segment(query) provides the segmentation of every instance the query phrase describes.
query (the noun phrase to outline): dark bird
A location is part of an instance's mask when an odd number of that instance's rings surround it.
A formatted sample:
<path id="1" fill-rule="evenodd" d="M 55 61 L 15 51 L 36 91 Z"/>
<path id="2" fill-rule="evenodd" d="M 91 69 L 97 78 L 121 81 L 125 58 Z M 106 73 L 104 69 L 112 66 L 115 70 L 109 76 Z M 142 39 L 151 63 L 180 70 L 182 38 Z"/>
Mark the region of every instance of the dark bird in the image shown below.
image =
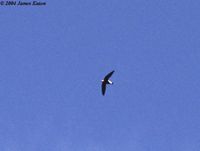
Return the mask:
<path id="1" fill-rule="evenodd" d="M 114 70 L 112 71 L 108 74 L 105 76 L 103 80 L 101 80 L 102 82 L 102 95 L 105 95 L 106 88 L 106 84 L 113 84 L 113 82 L 108 79 L 112 76 L 112 75 L 114 72 Z"/>

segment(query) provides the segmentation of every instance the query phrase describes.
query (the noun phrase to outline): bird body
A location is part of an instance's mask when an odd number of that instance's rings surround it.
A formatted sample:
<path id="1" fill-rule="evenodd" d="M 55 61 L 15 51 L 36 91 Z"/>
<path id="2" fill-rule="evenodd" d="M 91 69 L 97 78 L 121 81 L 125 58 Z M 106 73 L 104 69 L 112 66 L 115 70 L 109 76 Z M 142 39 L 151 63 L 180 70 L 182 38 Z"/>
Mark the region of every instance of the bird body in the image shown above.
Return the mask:
<path id="1" fill-rule="evenodd" d="M 107 84 L 111 84 L 112 86 L 113 82 L 110 80 L 109 79 L 112 75 L 114 72 L 114 70 L 110 72 L 110 73 L 105 76 L 103 80 L 101 80 L 102 82 L 102 95 L 105 95 L 106 87 Z"/>
<path id="2" fill-rule="evenodd" d="M 108 84 L 112 84 L 114 83 L 110 80 L 108 80 L 106 81 L 102 80 L 102 83 Z"/>

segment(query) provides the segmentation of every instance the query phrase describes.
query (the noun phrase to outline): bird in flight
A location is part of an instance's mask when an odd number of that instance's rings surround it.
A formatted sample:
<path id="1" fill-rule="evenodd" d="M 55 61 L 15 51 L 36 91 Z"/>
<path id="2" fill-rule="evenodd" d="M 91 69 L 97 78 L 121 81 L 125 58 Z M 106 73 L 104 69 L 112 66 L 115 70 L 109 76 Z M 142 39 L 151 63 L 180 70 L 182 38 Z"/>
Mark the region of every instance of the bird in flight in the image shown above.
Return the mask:
<path id="1" fill-rule="evenodd" d="M 112 76 L 112 75 L 114 72 L 114 70 L 112 71 L 105 76 L 103 80 L 101 80 L 102 82 L 102 95 L 105 95 L 106 88 L 106 84 L 113 84 L 113 82 L 108 79 Z"/>

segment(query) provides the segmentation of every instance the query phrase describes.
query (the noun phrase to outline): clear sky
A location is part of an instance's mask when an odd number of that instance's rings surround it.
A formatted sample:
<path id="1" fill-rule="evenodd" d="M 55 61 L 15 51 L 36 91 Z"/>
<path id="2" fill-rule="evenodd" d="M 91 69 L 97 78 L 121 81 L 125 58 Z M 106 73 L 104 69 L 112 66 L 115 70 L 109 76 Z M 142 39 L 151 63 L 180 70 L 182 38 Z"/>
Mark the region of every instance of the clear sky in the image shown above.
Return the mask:
<path id="1" fill-rule="evenodd" d="M 31 6 L 0 6 L 0 120 L 0 151 L 7 151 L 199 151 L 200 145 L 200 1 L 196 0 L 156 0 L 152 1 L 142 0 L 66 0 L 52 1 L 48 0 L 46 6 L 37 7 Z M 105 97 L 101 93 L 101 80 L 111 70 L 116 70 L 111 79 L 115 84 L 108 87 Z"/>

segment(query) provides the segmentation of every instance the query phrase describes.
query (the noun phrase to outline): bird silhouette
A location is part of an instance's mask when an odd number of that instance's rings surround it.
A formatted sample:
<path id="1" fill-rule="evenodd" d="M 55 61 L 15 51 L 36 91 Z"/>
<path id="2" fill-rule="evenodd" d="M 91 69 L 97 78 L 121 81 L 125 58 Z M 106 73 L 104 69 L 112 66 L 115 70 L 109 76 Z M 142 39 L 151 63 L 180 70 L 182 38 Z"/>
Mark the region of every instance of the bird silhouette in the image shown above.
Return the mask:
<path id="1" fill-rule="evenodd" d="M 112 84 L 114 83 L 110 80 L 109 79 L 115 71 L 114 70 L 112 71 L 105 76 L 103 80 L 101 80 L 102 82 L 102 86 L 101 84 L 102 90 L 102 95 L 105 95 L 106 87 L 107 84 Z"/>

